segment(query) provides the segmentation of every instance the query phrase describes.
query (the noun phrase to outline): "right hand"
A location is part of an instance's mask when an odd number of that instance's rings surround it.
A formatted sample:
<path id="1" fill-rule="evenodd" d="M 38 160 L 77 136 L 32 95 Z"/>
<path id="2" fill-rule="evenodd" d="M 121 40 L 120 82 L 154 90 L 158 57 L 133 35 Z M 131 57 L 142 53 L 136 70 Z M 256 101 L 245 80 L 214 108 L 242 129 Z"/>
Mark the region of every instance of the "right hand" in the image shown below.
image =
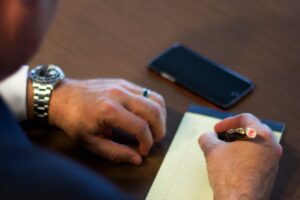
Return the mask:
<path id="1" fill-rule="evenodd" d="M 282 153 L 282 149 L 281 145 L 277 143 L 270 128 L 266 125 L 261 123 L 257 118 L 250 114 L 242 114 L 237 116 L 227 118 L 215 125 L 215 132 L 205 133 L 199 139 L 199 143 L 204 153 L 206 159 L 209 181 L 214 193 L 214 199 L 220 199 L 224 200 L 229 199 L 268 199 L 278 168 L 278 164 Z M 256 138 L 250 141 L 243 141 L 225 142 L 218 139 L 217 134 L 228 130 L 232 128 L 237 128 L 240 127 L 247 127 L 255 129 L 258 134 Z"/>

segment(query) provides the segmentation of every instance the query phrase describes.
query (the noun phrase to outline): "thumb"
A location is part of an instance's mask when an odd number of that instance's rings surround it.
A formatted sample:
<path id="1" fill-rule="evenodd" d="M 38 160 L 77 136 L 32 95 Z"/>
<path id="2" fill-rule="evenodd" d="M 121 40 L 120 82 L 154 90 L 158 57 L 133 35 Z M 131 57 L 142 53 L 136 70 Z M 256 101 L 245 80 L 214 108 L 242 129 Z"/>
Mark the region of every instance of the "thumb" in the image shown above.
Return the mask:
<path id="1" fill-rule="evenodd" d="M 223 141 L 219 140 L 217 134 L 214 132 L 207 132 L 203 134 L 202 135 L 198 140 L 198 142 L 201 148 L 204 153 L 205 157 L 210 152 L 219 144 L 223 143 Z"/>

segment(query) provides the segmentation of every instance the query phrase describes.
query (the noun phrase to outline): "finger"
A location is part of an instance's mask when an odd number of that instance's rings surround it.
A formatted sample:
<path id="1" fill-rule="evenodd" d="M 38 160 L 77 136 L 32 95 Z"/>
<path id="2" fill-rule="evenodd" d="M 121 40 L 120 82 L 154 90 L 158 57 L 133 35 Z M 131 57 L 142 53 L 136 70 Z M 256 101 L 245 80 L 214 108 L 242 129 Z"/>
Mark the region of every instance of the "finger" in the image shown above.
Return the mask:
<path id="1" fill-rule="evenodd" d="M 223 143 L 222 141 L 218 139 L 217 134 L 214 132 L 209 132 L 202 134 L 198 140 L 198 142 L 200 146 L 203 151 L 205 156 L 206 156 L 219 144 Z"/>
<path id="2" fill-rule="evenodd" d="M 130 148 L 122 144 L 117 143 L 107 139 L 91 135 L 85 134 L 83 136 L 84 141 L 86 145 L 90 150 L 98 155 L 116 163 L 131 163 L 135 165 L 140 165 L 142 161 L 141 157 L 137 152 Z"/>
<path id="3" fill-rule="evenodd" d="M 109 126 L 112 127 L 120 129 L 126 132 L 135 136 L 139 143 L 139 152 L 144 156 L 148 155 L 149 151 L 153 144 L 153 140 L 151 132 L 148 123 L 144 120 L 138 116 L 127 110 L 121 105 L 110 101 L 106 101 L 108 102 L 102 103 L 99 115 L 104 116 L 105 116 L 105 118 L 104 123 Z M 103 120 L 99 121 L 99 126 L 103 126 Z"/>
<path id="4" fill-rule="evenodd" d="M 126 100 L 124 101 L 124 105 L 127 109 L 131 111 L 145 120 L 149 123 L 151 131 L 153 136 L 154 142 L 157 142 L 161 140 L 165 135 L 166 129 L 166 124 L 165 126 L 166 119 L 163 113 L 163 111 L 161 107 L 156 103 L 148 99 L 138 95 L 130 94 Z"/>
<path id="5" fill-rule="evenodd" d="M 260 120 L 251 114 L 247 113 L 243 113 L 245 114 L 236 115 L 238 116 L 229 117 L 216 124 L 214 128 L 217 133 L 225 132 L 226 131 L 233 128 L 245 127 L 249 127 L 256 126 L 261 124 Z"/>
<path id="6" fill-rule="evenodd" d="M 269 126 L 265 124 L 261 124 L 260 126 L 256 127 L 256 129 L 259 133 L 259 135 L 266 139 L 273 140 L 275 141 L 275 135 L 274 137 L 273 132 Z"/>
<path id="7" fill-rule="evenodd" d="M 109 98 L 121 103 L 128 111 L 132 112 L 143 119 L 144 120 L 149 124 L 151 129 L 153 138 L 155 142 L 157 142 L 161 140 L 165 135 L 166 129 L 165 120 L 166 122 L 166 117 L 163 113 L 163 109 L 155 102 L 151 100 L 140 95 L 138 95 L 131 93 L 119 86 L 115 86 L 109 89 L 107 94 Z"/>
<path id="8" fill-rule="evenodd" d="M 264 140 L 269 141 L 273 141 L 275 143 L 279 143 L 276 140 L 274 133 L 273 135 L 273 131 L 268 125 L 264 124 L 260 124 L 262 125 L 256 127 L 256 129 L 258 133 L 258 135 L 260 135 Z"/>
<path id="9" fill-rule="evenodd" d="M 156 92 L 152 90 L 151 91 L 148 97 L 145 97 L 152 100 L 157 103 L 163 108 L 165 108 L 165 103 L 164 99 L 161 95 Z M 145 88 L 137 88 L 134 92 L 136 95 L 143 96 L 143 93 Z"/>
<path id="10" fill-rule="evenodd" d="M 281 145 L 278 143 L 272 130 L 269 126 L 265 124 L 262 124 L 258 127 L 256 127 L 259 136 L 261 136 L 265 142 L 268 142 L 269 144 L 273 144 L 277 152 L 277 154 L 279 158 L 281 157 L 283 153 L 283 149 Z"/>
<path id="11" fill-rule="evenodd" d="M 133 83 L 121 79 L 120 81 L 119 79 L 119 85 L 124 88 L 137 95 L 143 96 L 144 88 L 137 85 Z M 151 90 L 151 92 L 148 98 L 159 104 L 162 108 L 164 113 L 165 116 L 166 114 L 166 110 L 165 101 L 163 97 L 159 94 L 156 92 Z"/>
<path id="12" fill-rule="evenodd" d="M 149 98 L 148 96 L 147 98 L 152 100 L 160 105 L 162 109 L 164 117 L 166 118 L 167 115 L 165 102 L 164 98 L 159 94 L 154 91 L 151 91 Z"/>

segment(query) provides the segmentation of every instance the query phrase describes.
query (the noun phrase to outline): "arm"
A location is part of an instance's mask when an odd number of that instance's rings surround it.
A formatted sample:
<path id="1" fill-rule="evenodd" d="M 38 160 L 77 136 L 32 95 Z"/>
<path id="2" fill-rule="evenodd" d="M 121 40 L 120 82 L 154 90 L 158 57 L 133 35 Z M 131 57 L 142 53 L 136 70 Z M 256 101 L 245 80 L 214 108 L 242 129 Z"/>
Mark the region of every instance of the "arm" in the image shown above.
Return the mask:
<path id="1" fill-rule="evenodd" d="M 257 118 L 250 114 L 243 114 L 238 116 L 228 118 L 215 125 L 215 132 L 210 133 L 206 133 L 199 138 L 199 143 L 204 153 L 206 159 L 209 181 L 214 193 L 214 199 L 268 199 L 271 191 L 276 174 L 277 173 L 279 160 L 282 154 L 282 147 L 275 140 L 269 127 L 261 123 Z M 224 142 L 218 139 L 217 134 L 228 130 L 232 128 L 237 128 L 240 127 L 250 127 L 255 129 L 259 136 L 253 140 L 249 141 Z"/>

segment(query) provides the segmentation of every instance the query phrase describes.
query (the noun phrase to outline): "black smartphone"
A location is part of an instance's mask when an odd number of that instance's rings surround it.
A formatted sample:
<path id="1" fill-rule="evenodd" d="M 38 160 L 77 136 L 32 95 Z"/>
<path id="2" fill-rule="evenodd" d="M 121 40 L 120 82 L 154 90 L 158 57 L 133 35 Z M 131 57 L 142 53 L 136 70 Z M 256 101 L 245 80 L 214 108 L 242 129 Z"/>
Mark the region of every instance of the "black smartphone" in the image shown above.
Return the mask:
<path id="1" fill-rule="evenodd" d="M 253 82 L 247 78 L 228 68 L 220 64 L 218 64 L 195 52 L 179 44 L 175 44 L 170 48 L 156 58 L 150 63 L 149 68 L 163 77 L 184 87 L 199 95 L 222 108 L 228 108 L 239 100 L 248 93 L 253 90 L 254 86 Z"/>

